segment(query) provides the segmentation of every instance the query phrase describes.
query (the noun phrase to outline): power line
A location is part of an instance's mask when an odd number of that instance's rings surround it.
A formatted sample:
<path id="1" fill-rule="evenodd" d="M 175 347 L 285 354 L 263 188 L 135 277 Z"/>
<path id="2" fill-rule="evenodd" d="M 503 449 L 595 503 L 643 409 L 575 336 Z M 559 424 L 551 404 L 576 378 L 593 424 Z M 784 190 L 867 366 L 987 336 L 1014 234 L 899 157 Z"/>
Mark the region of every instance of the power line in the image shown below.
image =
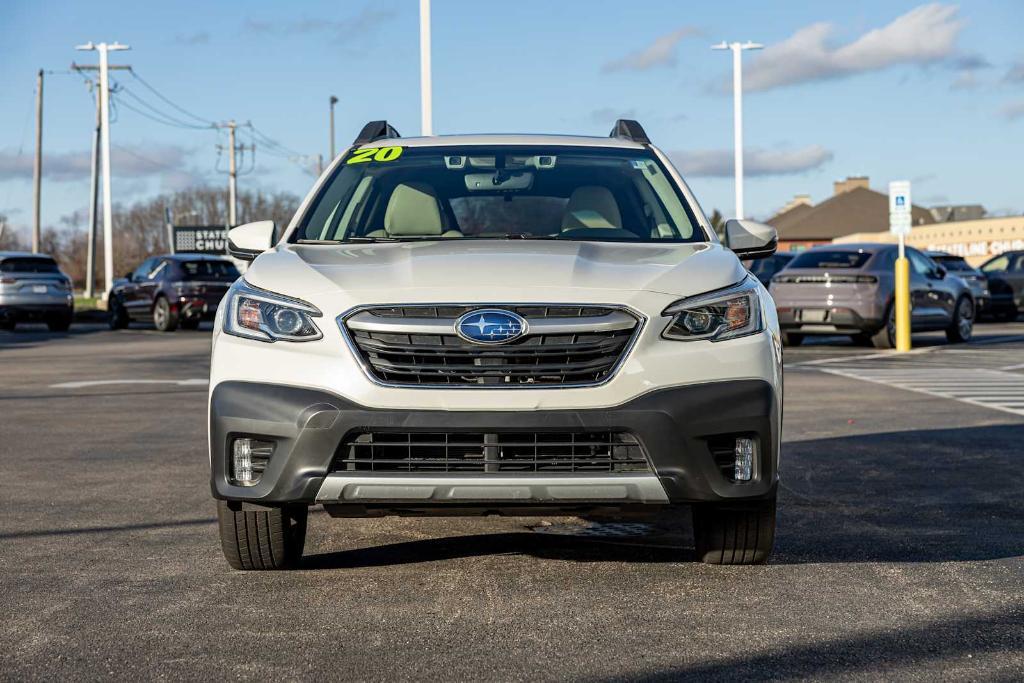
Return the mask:
<path id="1" fill-rule="evenodd" d="M 203 123 L 206 127 L 210 127 L 214 126 L 214 122 L 194 114 L 177 104 L 161 93 L 133 70 L 129 71 L 133 77 L 160 99 L 173 108 L 183 114 Z"/>
<path id="2" fill-rule="evenodd" d="M 171 127 L 189 130 L 208 130 L 208 127 L 196 126 L 189 124 L 183 124 L 179 121 L 167 118 L 162 114 L 155 114 L 147 112 L 132 105 L 125 100 L 121 99 L 118 104 L 146 118 L 158 123 Z M 120 94 L 120 90 L 115 94 Z"/>
<path id="3" fill-rule="evenodd" d="M 148 102 L 119 82 L 115 81 L 116 89 L 115 93 L 120 94 L 122 93 L 130 97 L 142 106 L 149 110 L 155 115 L 169 122 L 168 125 L 174 125 L 179 128 L 199 130 L 209 129 L 213 127 L 213 123 L 200 126 L 184 121 L 172 115 Z"/>

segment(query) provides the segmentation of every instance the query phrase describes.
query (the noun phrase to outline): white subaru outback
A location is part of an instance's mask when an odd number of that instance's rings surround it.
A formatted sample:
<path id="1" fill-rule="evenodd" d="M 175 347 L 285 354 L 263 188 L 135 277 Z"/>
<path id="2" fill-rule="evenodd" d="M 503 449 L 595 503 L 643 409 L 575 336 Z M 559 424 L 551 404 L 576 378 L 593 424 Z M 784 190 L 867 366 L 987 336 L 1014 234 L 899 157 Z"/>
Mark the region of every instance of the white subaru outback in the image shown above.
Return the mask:
<path id="1" fill-rule="evenodd" d="M 765 289 L 743 267 L 739 259 L 769 256 L 777 244 L 773 228 L 745 221 L 728 221 L 723 246 L 682 178 L 636 122 L 621 120 L 608 138 L 504 135 L 403 138 L 385 122 L 372 122 L 319 179 L 279 240 L 273 222 L 250 223 L 230 230 L 231 252 L 252 263 L 219 308 L 213 343 L 209 403 L 210 484 L 218 502 L 222 549 L 234 569 L 274 569 L 294 566 L 302 554 L 309 506 L 321 505 L 336 518 L 394 515 L 631 515 L 640 510 L 673 515 L 692 509 L 697 557 L 708 563 L 763 563 L 771 552 L 774 534 L 782 403 L 781 345 L 774 307 Z"/>

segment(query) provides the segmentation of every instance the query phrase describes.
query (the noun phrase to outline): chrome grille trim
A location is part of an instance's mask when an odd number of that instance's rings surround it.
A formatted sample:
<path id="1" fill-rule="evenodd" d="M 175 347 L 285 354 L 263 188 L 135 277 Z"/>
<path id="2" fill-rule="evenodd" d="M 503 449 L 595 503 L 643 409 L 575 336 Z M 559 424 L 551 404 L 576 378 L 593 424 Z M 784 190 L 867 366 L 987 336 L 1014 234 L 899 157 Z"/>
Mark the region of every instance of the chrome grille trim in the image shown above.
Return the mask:
<path id="1" fill-rule="evenodd" d="M 611 304 L 497 303 L 481 302 L 477 303 L 371 304 L 357 306 L 337 316 L 336 320 L 345 343 L 367 378 L 378 386 L 407 389 L 514 389 L 535 390 L 576 388 L 602 386 L 612 380 L 631 353 L 648 321 L 648 317 L 626 305 Z M 373 315 L 372 310 L 449 309 L 473 309 L 496 308 L 514 311 L 530 308 L 553 309 L 571 308 L 580 309 L 581 314 L 589 309 L 600 309 L 602 314 L 560 318 L 523 316 L 529 321 L 530 333 L 523 339 L 542 334 L 558 334 L 558 330 L 566 330 L 565 334 L 613 332 L 632 329 L 632 333 L 607 375 L 595 381 L 555 383 L 492 384 L 412 383 L 390 381 L 377 376 L 352 334 L 353 329 L 368 333 L 371 329 L 402 334 L 439 334 L 455 336 L 455 318 L 444 318 L 443 332 L 438 318 L 420 316 L 394 317 L 390 315 Z M 582 327 L 584 321 L 592 324 L 591 328 Z M 348 327 L 355 320 L 355 325 Z"/>
<path id="2" fill-rule="evenodd" d="M 346 324 L 350 330 L 393 333 L 451 335 L 457 318 L 396 318 L 376 316 L 368 311 L 362 311 L 347 319 Z M 601 317 L 549 318 L 529 319 L 529 334 L 567 334 L 601 332 L 632 329 L 638 322 L 632 315 L 620 310 Z"/>

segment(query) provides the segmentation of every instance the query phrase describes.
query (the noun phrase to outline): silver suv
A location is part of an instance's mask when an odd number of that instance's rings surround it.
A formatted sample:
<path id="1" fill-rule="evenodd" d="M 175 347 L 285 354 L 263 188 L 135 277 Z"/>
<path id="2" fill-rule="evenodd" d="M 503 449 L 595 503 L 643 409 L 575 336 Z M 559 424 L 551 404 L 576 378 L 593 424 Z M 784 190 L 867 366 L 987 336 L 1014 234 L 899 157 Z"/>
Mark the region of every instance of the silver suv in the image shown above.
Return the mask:
<path id="1" fill-rule="evenodd" d="M 800 253 L 786 268 L 771 280 L 770 291 L 776 304 L 784 345 L 799 345 L 807 335 L 850 335 L 857 341 L 888 349 L 895 347 L 894 286 L 894 269 L 898 248 L 890 244 L 851 243 L 822 245 Z M 906 252 L 910 262 L 912 322 L 912 331 L 945 330 L 950 342 L 965 342 L 971 338 L 975 316 L 975 299 L 968 284 L 917 250 L 907 247 Z"/>
<path id="2" fill-rule="evenodd" d="M 51 331 L 66 331 L 70 326 L 73 315 L 73 303 L 72 284 L 70 278 L 61 271 L 53 258 L 42 254 L 0 251 L 0 329 L 12 331 L 19 322 L 37 321 L 46 323 Z"/>

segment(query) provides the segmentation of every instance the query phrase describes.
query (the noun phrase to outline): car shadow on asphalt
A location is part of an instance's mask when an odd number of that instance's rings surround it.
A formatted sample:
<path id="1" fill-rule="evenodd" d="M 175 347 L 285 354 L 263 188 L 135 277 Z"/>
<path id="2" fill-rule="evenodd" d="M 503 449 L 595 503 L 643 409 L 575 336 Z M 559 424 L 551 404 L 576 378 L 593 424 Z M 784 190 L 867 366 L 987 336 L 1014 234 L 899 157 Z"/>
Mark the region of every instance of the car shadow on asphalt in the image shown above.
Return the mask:
<path id="1" fill-rule="evenodd" d="M 887 562 L 944 562 L 994 560 L 1024 555 L 1024 517 L 1021 513 L 1021 482 L 1024 477 L 1024 423 L 978 427 L 862 434 L 789 443 L 783 445 L 783 483 L 779 496 L 778 534 L 772 564 Z M 686 528 L 673 535 L 664 525 L 651 524 L 656 537 L 608 538 L 524 532 L 469 535 L 410 541 L 313 555 L 303 559 L 304 569 L 374 567 L 449 560 L 462 557 L 513 554 L 568 561 L 682 562 L 694 560 L 688 525 L 689 515 L 676 508 L 673 521 Z"/>
<path id="2" fill-rule="evenodd" d="M 301 565 L 301 569 L 344 569 L 391 566 L 485 556 L 522 555 L 545 559 L 582 562 L 683 562 L 691 560 L 692 550 L 687 548 L 633 543 L 609 542 L 603 539 L 548 534 L 507 532 L 501 533 L 443 537 L 403 542 L 304 556 Z"/>
<path id="3" fill-rule="evenodd" d="M 797 643 L 769 652 L 653 671 L 637 670 L 626 675 L 601 679 L 607 681 L 668 681 L 691 680 L 707 681 L 832 679 L 858 675 L 885 680 L 897 680 L 929 672 L 934 676 L 941 670 L 952 678 L 976 679 L 978 663 L 973 659 L 979 655 L 995 656 L 1009 665 L 1007 681 L 1012 679 L 1013 660 L 1006 661 L 1006 655 L 1018 652 L 1024 637 L 1021 627 L 1024 610 L 1019 606 L 1011 606 L 990 614 L 945 618 L 910 628 L 871 631 L 843 638 L 803 644 Z M 943 664 L 960 667 L 960 675 L 953 675 Z"/>

